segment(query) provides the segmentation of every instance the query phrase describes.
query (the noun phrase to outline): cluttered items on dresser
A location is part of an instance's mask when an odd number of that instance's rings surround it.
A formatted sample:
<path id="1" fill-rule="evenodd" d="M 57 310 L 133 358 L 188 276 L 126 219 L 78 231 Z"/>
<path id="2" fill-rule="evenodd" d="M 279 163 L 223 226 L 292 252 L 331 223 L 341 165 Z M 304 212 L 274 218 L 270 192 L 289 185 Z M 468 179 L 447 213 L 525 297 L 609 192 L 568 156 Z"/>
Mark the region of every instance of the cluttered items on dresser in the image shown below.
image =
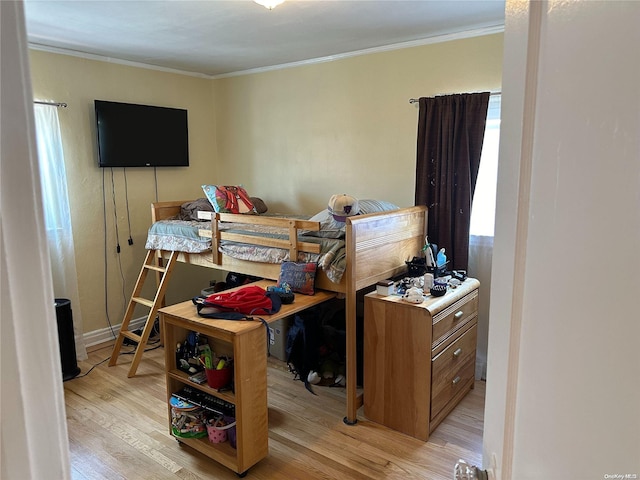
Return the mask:
<path id="1" fill-rule="evenodd" d="M 406 261 L 408 277 L 416 277 L 425 275 L 426 273 L 430 273 L 435 277 L 443 276 L 447 273 L 446 268 L 448 263 L 445 248 L 438 249 L 438 245 L 429 241 L 428 237 L 425 237 L 425 243 L 422 249 L 422 256 L 414 256 L 411 261 Z"/>
<path id="2" fill-rule="evenodd" d="M 437 244 L 430 242 L 428 237 L 425 237 L 425 242 L 420 256 L 414 256 L 410 261 L 406 261 L 407 271 L 406 276 L 390 285 L 390 280 L 380 281 L 376 286 L 377 293 L 381 295 L 397 294 L 403 296 L 403 300 L 412 303 L 422 303 L 423 295 L 436 297 L 445 295 L 449 288 L 455 289 L 467 279 L 467 272 L 463 270 L 447 271 L 448 261 L 445 248 L 438 248 Z"/>
<path id="3" fill-rule="evenodd" d="M 381 289 L 377 289 L 377 293 L 381 295 L 397 295 L 406 297 L 406 300 L 412 303 L 420 303 L 415 300 L 415 296 L 418 291 L 425 295 L 438 296 L 442 296 L 450 289 L 457 289 L 467 278 L 466 271 L 454 271 L 446 273 L 445 276 L 435 277 L 430 273 L 425 273 L 423 276 L 415 277 L 406 276 L 388 286 Z"/>
<path id="4" fill-rule="evenodd" d="M 406 275 L 396 280 L 388 279 L 376 282 L 376 293 L 383 296 L 400 295 L 405 302 L 417 304 L 421 302 L 428 296 L 437 297 L 445 295 L 449 289 L 454 289 L 461 285 L 467 278 L 467 272 L 463 270 L 446 271 L 446 266 L 448 262 L 444 248 L 438 250 L 436 245 L 427 241 L 423 250 L 426 254 L 420 257 L 414 256 L 411 261 L 406 261 L 407 269 Z"/>

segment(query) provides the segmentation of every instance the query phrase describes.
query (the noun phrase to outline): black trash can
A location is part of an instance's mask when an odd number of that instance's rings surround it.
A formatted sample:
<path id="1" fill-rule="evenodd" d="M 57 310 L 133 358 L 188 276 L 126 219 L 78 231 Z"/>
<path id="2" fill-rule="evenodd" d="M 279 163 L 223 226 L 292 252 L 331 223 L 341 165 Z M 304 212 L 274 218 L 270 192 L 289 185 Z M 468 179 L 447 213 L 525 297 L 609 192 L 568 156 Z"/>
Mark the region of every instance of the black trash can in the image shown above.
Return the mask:
<path id="1" fill-rule="evenodd" d="M 55 303 L 61 362 L 63 377 L 63 381 L 69 380 L 77 376 L 81 371 L 77 364 L 72 313 L 70 300 L 66 299 L 56 298 Z"/>

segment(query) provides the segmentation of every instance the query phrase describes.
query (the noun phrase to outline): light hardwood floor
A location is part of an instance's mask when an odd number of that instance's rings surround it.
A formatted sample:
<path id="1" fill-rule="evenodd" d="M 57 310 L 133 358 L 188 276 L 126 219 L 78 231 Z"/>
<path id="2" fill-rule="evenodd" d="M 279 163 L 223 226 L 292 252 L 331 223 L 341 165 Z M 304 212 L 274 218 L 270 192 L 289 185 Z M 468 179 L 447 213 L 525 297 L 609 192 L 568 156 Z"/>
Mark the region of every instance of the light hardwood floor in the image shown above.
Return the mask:
<path id="1" fill-rule="evenodd" d="M 269 430 L 269 456 L 249 470 L 246 478 L 259 480 L 276 479 L 400 479 L 449 480 L 453 478 L 453 468 L 459 457 L 475 465 L 481 466 L 482 437 L 485 384 L 480 381 L 425 443 L 367 420 L 360 409 L 357 426 L 347 426 L 342 422 L 345 412 L 344 389 L 316 386 L 317 397 L 307 392 L 301 382 L 293 380 L 284 363 L 270 358 L 268 373 Z M 162 347 L 146 352 L 134 378 L 126 378 L 132 355 L 121 355 L 117 366 L 109 367 L 105 361 L 86 374 L 90 367 L 110 357 L 111 346 L 90 352 L 88 360 L 79 364 L 82 370 L 81 375 L 64 383 L 72 473 L 73 479 L 128 479 L 238 479 L 236 474 L 199 453 L 179 443 L 169 435 Z"/>

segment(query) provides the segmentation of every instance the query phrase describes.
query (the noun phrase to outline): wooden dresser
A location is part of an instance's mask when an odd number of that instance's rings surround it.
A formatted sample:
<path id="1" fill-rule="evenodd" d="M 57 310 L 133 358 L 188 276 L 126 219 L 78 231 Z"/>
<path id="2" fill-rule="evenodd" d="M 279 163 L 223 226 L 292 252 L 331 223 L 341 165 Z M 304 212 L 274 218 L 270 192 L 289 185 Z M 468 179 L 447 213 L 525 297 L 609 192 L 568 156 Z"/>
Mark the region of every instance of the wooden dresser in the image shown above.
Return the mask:
<path id="1" fill-rule="evenodd" d="M 365 296 L 364 341 L 364 415 L 371 420 L 425 441 L 433 431 L 474 385 L 477 335 L 478 290 L 480 285 L 477 280 L 468 278 L 462 285 L 440 297 L 427 296 L 422 304 L 409 304 L 396 295 L 386 296 L 371 293 Z"/>

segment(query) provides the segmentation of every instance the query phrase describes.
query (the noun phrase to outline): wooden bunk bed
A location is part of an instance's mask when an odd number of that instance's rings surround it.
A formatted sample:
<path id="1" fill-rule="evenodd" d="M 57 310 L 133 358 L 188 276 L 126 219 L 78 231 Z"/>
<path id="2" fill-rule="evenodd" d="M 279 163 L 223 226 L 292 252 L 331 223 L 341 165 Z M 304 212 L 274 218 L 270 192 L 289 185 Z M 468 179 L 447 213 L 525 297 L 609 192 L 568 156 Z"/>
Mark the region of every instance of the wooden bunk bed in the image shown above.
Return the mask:
<path id="1" fill-rule="evenodd" d="M 346 312 L 346 407 L 345 424 L 355 424 L 357 411 L 362 404 L 362 395 L 357 393 L 356 314 L 356 292 L 381 280 L 397 276 L 406 271 L 406 262 L 419 253 L 424 245 L 427 221 L 427 208 L 422 206 L 347 217 L 345 232 L 346 264 L 340 283 L 334 283 L 319 268 L 315 285 L 317 289 L 335 292 L 344 296 Z M 320 228 L 318 222 L 266 216 L 223 214 L 206 212 L 212 219 L 210 234 L 212 241 L 212 249 L 204 253 L 179 253 L 176 260 L 184 263 L 251 275 L 277 281 L 280 271 L 280 264 L 264 263 L 236 259 L 219 252 L 218 245 L 225 240 L 276 246 L 289 250 L 289 258 L 296 259 L 298 252 L 314 251 L 318 246 L 298 241 L 298 231 L 303 230 L 316 231 Z M 260 239 L 225 232 L 219 228 L 220 222 L 253 223 L 280 227 L 290 233 L 286 240 Z M 152 203 L 151 210 L 153 222 L 172 218 L 179 214 L 181 206 L 185 201 Z M 168 259 L 174 254 L 165 250 L 161 253 L 162 259 Z"/>

